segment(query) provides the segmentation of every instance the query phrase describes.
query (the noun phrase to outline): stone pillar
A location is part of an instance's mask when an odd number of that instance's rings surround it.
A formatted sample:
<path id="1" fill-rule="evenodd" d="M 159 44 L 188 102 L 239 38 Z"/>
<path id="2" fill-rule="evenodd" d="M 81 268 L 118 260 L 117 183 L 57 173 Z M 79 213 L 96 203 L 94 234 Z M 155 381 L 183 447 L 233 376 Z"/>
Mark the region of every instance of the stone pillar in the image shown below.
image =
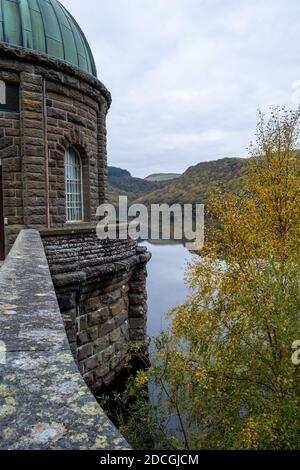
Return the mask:
<path id="1" fill-rule="evenodd" d="M 107 140 L 106 119 L 108 108 L 107 102 L 103 99 L 98 115 L 98 149 L 99 181 L 99 196 L 98 200 L 100 204 L 106 202 L 107 184 Z"/>
<path id="2" fill-rule="evenodd" d="M 146 264 L 149 260 L 151 255 L 147 252 L 146 248 L 138 247 L 137 250 L 140 254 L 140 258 L 142 261 L 135 269 L 129 283 L 129 307 L 128 311 L 129 327 L 129 333 L 130 341 L 138 345 L 141 353 L 147 355 L 148 351 L 148 344 L 149 342 L 147 334 L 147 313 L 148 309 L 147 304 L 147 296 L 146 281 L 147 275 Z"/>
<path id="3" fill-rule="evenodd" d="M 20 144 L 20 121 L 19 112 L 8 112 L 2 111 L 0 114 L 0 156 L 2 168 L 3 200 L 3 215 L 12 228 L 10 231 L 5 226 L 5 249 L 7 254 L 11 247 L 17 233 L 24 223 L 23 216 L 22 185 L 21 163 Z M 9 70 L 1 70 L 5 59 L 0 59 L 0 79 L 9 84 L 19 84 L 19 74 Z"/>
<path id="4" fill-rule="evenodd" d="M 23 192 L 24 224 L 30 226 L 44 226 L 46 222 L 45 176 L 45 153 L 43 133 L 43 100 L 42 79 L 42 75 L 32 74 L 23 71 L 20 75 L 20 92 L 21 114 L 21 140 Z"/>

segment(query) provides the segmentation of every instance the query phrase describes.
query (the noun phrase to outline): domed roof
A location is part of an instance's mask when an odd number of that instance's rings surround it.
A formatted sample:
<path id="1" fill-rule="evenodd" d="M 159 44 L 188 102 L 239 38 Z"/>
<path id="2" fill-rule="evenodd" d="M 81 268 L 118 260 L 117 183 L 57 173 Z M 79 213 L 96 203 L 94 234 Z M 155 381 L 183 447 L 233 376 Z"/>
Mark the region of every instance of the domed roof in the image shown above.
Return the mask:
<path id="1" fill-rule="evenodd" d="M 77 23 L 67 10 L 56 0 L 0 0 L 0 41 L 33 50 L 45 53 L 56 58 L 67 62 L 97 77 L 95 64 L 91 50 L 87 41 L 82 31 Z"/>

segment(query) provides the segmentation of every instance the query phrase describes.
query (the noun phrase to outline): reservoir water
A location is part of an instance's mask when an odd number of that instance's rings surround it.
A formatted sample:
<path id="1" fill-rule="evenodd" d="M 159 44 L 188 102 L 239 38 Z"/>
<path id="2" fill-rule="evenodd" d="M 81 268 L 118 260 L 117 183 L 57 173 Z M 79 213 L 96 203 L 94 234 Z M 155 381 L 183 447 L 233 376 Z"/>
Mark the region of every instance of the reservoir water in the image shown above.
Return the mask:
<path id="1" fill-rule="evenodd" d="M 152 254 L 152 258 L 147 266 L 148 276 L 147 282 L 148 302 L 148 336 L 151 338 L 158 336 L 162 330 L 167 327 L 169 321 L 166 317 L 167 312 L 172 308 L 184 302 L 188 294 L 189 290 L 184 281 L 185 270 L 188 262 L 192 260 L 193 255 L 181 244 L 161 242 L 156 243 L 142 242 Z"/>
<path id="2" fill-rule="evenodd" d="M 157 242 L 153 243 L 147 242 L 141 242 L 141 245 L 146 246 L 148 250 L 152 253 L 152 258 L 147 265 L 148 276 L 147 281 L 148 304 L 147 327 L 147 333 L 151 340 L 150 347 L 150 362 L 151 360 L 151 353 L 154 348 L 154 338 L 167 328 L 170 320 L 165 316 L 171 308 L 183 303 L 188 295 L 189 290 L 184 281 L 184 279 L 187 263 L 192 260 L 193 256 L 181 243 L 169 242 Z M 150 381 L 148 384 L 148 399 L 155 405 L 159 402 L 161 389 Z M 178 417 L 171 413 L 166 424 L 165 422 L 166 429 L 173 434 L 177 432 L 179 426 Z M 115 407 L 114 399 L 110 404 L 106 404 L 104 408 L 114 422 L 118 426 L 120 423 L 114 413 Z"/>

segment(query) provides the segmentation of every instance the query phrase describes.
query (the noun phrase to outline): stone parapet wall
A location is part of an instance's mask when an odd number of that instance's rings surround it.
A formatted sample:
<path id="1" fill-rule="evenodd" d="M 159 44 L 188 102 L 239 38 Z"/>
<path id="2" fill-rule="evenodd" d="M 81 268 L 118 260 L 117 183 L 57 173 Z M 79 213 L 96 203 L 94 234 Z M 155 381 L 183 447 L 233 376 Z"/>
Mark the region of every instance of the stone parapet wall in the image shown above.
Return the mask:
<path id="1" fill-rule="evenodd" d="M 34 230 L 26 230 L 21 232 L 14 246 L 0 271 L 0 343 L 1 347 L 0 374 L 0 450 L 100 450 L 129 449 L 129 445 L 109 420 L 82 379 L 71 353 L 44 250 L 39 233 Z"/>
<path id="2" fill-rule="evenodd" d="M 129 341 L 139 345 L 142 352 L 146 354 L 148 345 L 146 328 L 147 310 L 146 277 L 146 265 L 151 255 L 142 247 L 137 246 L 136 242 L 131 240 L 99 240 L 94 230 L 89 233 L 56 233 L 54 237 L 48 232 L 42 233 L 45 250 L 72 352 L 86 382 L 95 393 L 112 384 L 124 369 Z"/>

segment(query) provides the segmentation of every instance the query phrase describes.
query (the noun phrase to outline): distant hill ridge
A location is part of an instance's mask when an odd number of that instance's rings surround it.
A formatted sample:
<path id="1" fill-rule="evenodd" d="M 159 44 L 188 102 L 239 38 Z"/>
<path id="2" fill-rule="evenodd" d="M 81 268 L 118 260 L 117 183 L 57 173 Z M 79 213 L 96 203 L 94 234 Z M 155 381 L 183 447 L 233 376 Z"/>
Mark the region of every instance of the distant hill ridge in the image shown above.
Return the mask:
<path id="1" fill-rule="evenodd" d="M 153 174 L 146 177 L 145 180 L 148 181 L 157 182 L 174 180 L 182 175 L 178 173 L 156 173 L 158 174 Z"/>
<path id="2" fill-rule="evenodd" d="M 118 168 L 109 167 L 109 200 L 114 203 L 118 203 L 118 197 L 120 194 L 129 196 L 129 203 L 135 202 L 146 204 L 160 204 L 165 203 L 169 204 L 180 203 L 206 204 L 210 195 L 217 185 L 218 186 L 229 192 L 236 193 L 242 189 L 244 177 L 246 173 L 247 169 L 248 158 L 229 157 L 218 160 L 198 163 L 197 165 L 189 167 L 182 175 L 173 179 L 157 182 L 149 181 L 138 178 L 133 178 L 127 170 L 122 170 Z M 293 152 L 297 158 L 297 163 L 299 163 L 299 175 L 300 173 L 300 151 L 297 150 Z"/>
<path id="3" fill-rule="evenodd" d="M 226 158 L 218 160 L 200 163 L 187 169 L 183 175 L 171 181 L 164 187 L 142 196 L 136 202 L 147 204 L 159 204 L 164 203 L 171 204 L 178 203 L 182 204 L 187 203 L 206 203 L 215 185 L 220 185 L 225 189 L 231 192 L 237 192 L 242 188 L 243 182 L 243 178 L 246 172 L 247 163 L 248 159 L 244 158 Z"/>
<path id="4" fill-rule="evenodd" d="M 143 194 L 144 193 L 148 193 L 162 187 L 164 183 L 160 182 L 153 182 L 137 177 L 133 177 L 129 171 L 120 168 L 114 167 L 108 167 L 108 176 L 109 184 L 122 190 L 132 192 Z"/>
<path id="5" fill-rule="evenodd" d="M 134 177 L 131 174 L 128 170 L 109 166 L 108 169 L 108 198 L 109 202 L 116 203 L 119 195 L 127 195 L 130 202 L 132 202 L 143 195 L 150 193 L 154 191 L 163 187 L 167 183 L 162 181 L 160 182 L 154 182 L 145 180 L 145 179 Z"/>

